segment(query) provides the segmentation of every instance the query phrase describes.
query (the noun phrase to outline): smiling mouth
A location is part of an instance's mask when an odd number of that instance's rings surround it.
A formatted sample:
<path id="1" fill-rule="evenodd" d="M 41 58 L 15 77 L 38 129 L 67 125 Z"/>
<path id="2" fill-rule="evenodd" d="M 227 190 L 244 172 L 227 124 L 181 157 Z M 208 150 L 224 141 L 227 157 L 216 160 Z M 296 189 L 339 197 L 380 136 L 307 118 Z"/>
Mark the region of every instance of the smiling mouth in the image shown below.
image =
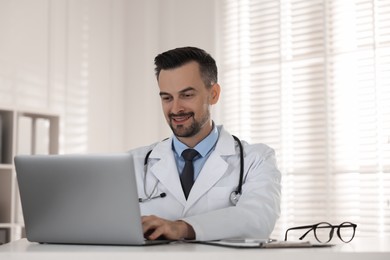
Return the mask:
<path id="1" fill-rule="evenodd" d="M 189 114 L 184 114 L 176 115 L 172 114 L 169 116 L 171 120 L 172 121 L 176 123 L 177 124 L 181 124 L 185 122 L 193 116 L 193 113 L 187 113 Z"/>

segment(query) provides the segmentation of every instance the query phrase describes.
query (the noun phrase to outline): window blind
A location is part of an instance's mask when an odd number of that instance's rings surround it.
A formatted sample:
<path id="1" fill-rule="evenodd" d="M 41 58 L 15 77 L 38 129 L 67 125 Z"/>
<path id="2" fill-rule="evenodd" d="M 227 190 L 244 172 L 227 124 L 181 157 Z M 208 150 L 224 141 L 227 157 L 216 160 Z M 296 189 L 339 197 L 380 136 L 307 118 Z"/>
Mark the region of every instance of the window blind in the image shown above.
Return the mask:
<path id="1" fill-rule="evenodd" d="M 279 166 L 283 175 L 282 186 L 282 213 L 272 236 L 282 238 L 287 227 L 310 224 L 325 221 L 336 224 L 346 221 L 358 223 L 357 236 L 390 235 L 390 2 L 383 0 L 313 0 L 309 1 L 295 0 L 226 0 L 218 2 L 220 13 L 220 81 L 223 89 L 220 116 L 223 123 L 229 131 L 252 143 L 265 143 L 275 149 Z"/>

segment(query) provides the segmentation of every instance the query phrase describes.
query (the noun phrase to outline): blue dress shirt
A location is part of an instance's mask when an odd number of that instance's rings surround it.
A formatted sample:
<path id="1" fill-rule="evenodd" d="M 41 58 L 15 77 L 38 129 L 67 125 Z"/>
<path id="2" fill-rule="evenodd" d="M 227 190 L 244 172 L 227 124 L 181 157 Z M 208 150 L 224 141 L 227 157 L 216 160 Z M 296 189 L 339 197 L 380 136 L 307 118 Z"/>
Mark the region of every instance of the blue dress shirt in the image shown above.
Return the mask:
<path id="1" fill-rule="evenodd" d="M 219 137 L 219 132 L 217 127 L 213 123 L 213 128 L 209 135 L 199 143 L 193 148 L 200 154 L 193 159 L 194 171 L 194 181 L 199 175 L 201 170 L 211 153 L 214 149 L 216 144 Z M 173 141 L 172 148 L 174 152 L 175 159 L 179 174 L 181 174 L 185 164 L 183 157 L 181 155 L 184 150 L 190 148 L 183 143 L 175 136 L 173 136 Z"/>

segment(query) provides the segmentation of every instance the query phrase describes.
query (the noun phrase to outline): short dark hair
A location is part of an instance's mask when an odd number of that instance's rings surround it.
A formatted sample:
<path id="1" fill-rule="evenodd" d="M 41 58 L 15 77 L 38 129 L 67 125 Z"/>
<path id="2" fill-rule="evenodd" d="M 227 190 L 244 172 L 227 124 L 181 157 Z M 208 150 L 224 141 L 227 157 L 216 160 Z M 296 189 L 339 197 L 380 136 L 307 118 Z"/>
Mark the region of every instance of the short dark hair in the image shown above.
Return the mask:
<path id="1" fill-rule="evenodd" d="M 193 61 L 198 63 L 202 79 L 207 88 L 216 83 L 218 78 L 218 73 L 216 63 L 212 56 L 205 51 L 201 49 L 194 47 L 181 47 L 164 52 L 156 56 L 154 60 L 155 68 L 155 74 L 158 81 L 161 70 L 165 70 L 174 69 Z"/>

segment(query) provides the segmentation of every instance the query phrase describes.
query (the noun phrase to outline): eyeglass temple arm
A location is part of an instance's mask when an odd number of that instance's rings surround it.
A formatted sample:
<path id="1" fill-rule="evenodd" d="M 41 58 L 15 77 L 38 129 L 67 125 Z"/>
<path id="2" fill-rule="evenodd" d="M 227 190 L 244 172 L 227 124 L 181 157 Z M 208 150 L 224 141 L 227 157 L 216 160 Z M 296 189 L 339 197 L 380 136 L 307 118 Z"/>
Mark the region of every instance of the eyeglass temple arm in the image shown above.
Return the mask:
<path id="1" fill-rule="evenodd" d="M 287 229 L 285 233 L 285 237 L 284 241 L 287 241 L 287 235 L 288 231 L 293 230 L 301 229 L 305 229 L 310 228 L 304 235 L 299 238 L 300 240 L 304 238 L 314 227 L 314 225 L 308 225 L 306 226 L 300 226 Z"/>

